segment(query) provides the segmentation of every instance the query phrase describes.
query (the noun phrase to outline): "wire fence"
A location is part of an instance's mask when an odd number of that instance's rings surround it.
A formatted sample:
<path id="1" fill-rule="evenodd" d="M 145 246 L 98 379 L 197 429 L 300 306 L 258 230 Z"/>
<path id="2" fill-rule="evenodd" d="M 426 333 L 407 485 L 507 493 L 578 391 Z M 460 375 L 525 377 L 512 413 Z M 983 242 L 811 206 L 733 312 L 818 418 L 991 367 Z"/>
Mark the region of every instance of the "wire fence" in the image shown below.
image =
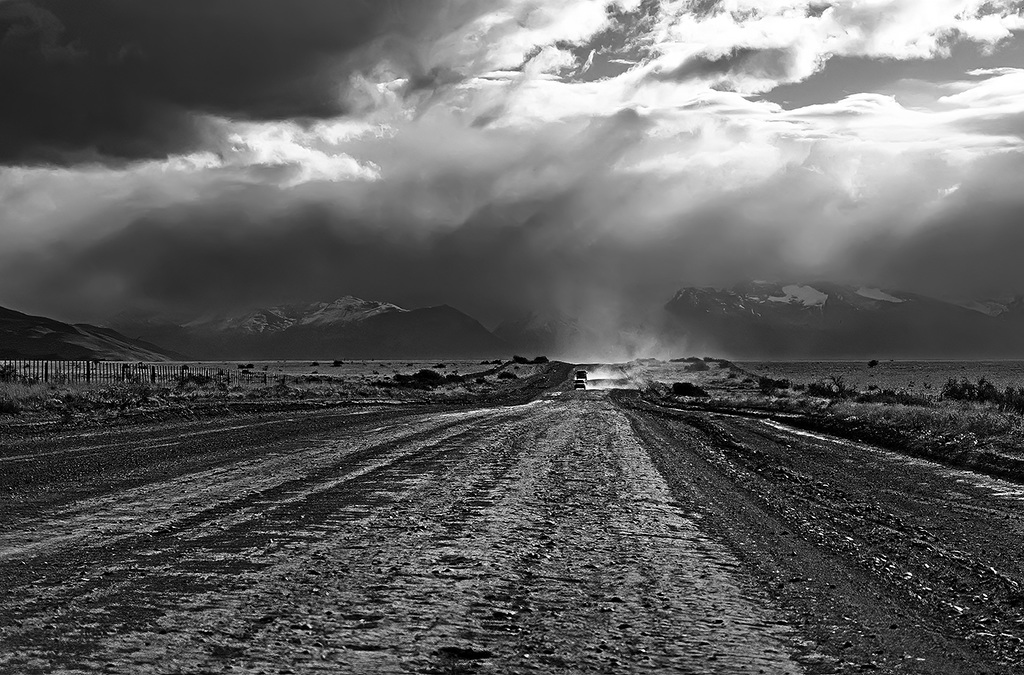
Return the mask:
<path id="1" fill-rule="evenodd" d="M 227 369 L 198 364 L 161 364 L 101 361 L 11 360 L 0 359 L 0 382 L 12 382 L 28 384 L 48 383 L 57 384 L 106 384 L 130 382 L 155 384 L 178 385 L 186 382 L 207 383 L 221 383 L 229 386 L 245 384 L 267 384 L 280 378 L 276 377 L 268 378 L 268 372 L 248 369 Z"/>

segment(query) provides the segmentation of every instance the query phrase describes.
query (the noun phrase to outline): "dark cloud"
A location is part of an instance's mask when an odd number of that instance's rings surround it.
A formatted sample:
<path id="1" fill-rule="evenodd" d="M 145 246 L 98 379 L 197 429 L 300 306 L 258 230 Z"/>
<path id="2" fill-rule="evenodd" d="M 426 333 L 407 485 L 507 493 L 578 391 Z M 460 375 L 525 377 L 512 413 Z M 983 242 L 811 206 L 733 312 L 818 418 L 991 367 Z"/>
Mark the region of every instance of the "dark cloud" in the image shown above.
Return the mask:
<path id="1" fill-rule="evenodd" d="M 878 211 L 859 212 L 840 187 L 819 173 L 794 167 L 755 186 L 719 194 L 661 224 L 617 220 L 642 204 L 663 199 L 673 185 L 648 179 L 609 179 L 598 173 L 587 174 L 546 196 L 484 201 L 465 216 L 440 223 L 413 222 L 402 209 L 355 208 L 310 195 L 264 186 L 241 187 L 204 201 L 148 210 L 99 238 L 84 231 L 34 255 L 0 258 L 0 303 L 73 320 L 101 320 L 126 309 L 141 308 L 174 315 L 335 298 L 350 294 L 412 307 L 448 303 L 492 325 L 525 309 L 563 311 L 580 315 L 614 311 L 618 317 L 641 316 L 665 303 L 680 285 L 729 285 L 752 277 L 798 281 L 829 280 L 899 288 L 936 295 L 982 296 L 1024 290 L 1024 273 L 1017 260 L 1024 244 L 1019 218 L 1024 206 L 1014 179 L 1024 168 L 1017 157 L 987 161 L 930 216 L 920 219 L 920 192 L 905 185 L 892 189 L 908 195 Z M 388 187 L 382 204 L 414 189 L 409 185 Z M 452 198 L 453 192 L 443 180 L 429 189 Z M 616 117 L 612 122 L 629 128 L 636 123 Z"/>
<path id="2" fill-rule="evenodd" d="M 656 79 L 676 82 L 732 76 L 748 76 L 781 80 L 787 79 L 794 66 L 794 58 L 790 50 L 774 48 L 736 48 L 726 55 L 715 57 L 699 55 L 690 58 L 674 69 L 660 72 L 653 75 Z"/>
<path id="3" fill-rule="evenodd" d="M 130 306 L 197 314 L 205 311 L 334 298 L 350 294 L 412 306 L 448 303 L 472 311 L 485 320 L 499 318 L 535 300 L 543 304 L 542 294 L 569 275 L 581 271 L 587 245 L 555 250 L 546 245 L 557 226 L 558 203 L 512 205 L 498 210 L 485 208 L 459 227 L 422 232 L 413 237 L 400 224 L 367 218 L 328 206 L 299 203 L 281 211 L 271 204 L 288 196 L 255 187 L 232 200 L 150 213 L 100 240 L 66 241 L 45 258 L 25 258 L 8 266 L 5 274 L 22 275 L 21 295 L 8 294 L 6 301 L 23 307 L 25 302 L 62 316 L 108 316 Z"/>
<path id="4" fill-rule="evenodd" d="M 393 51 L 393 59 L 416 75 L 415 50 L 404 44 L 427 24 L 443 2 L 439 0 L 38 0 L 8 0 L 0 3 L 0 157 L 3 163 L 67 162 L 90 158 L 132 159 L 158 157 L 210 146 L 214 130 L 196 118 L 205 112 L 240 119 L 322 118 L 346 112 L 342 89 L 349 71 L 369 64 L 360 62 L 360 51 L 370 46 Z M 419 74 L 418 86 L 428 86 L 439 74 Z"/>
<path id="5" fill-rule="evenodd" d="M 1016 179 L 1024 169 L 1024 159 L 1017 154 L 988 158 L 945 200 L 942 208 L 911 229 L 895 228 L 866 240 L 848 253 L 847 265 L 896 287 L 933 294 L 976 299 L 989 299 L 1003 295 L 1024 293 L 1024 267 L 1019 262 L 1020 252 L 1024 250 L 1024 230 L 1021 226 L 1021 215 L 1024 211 L 1024 199 Z"/>

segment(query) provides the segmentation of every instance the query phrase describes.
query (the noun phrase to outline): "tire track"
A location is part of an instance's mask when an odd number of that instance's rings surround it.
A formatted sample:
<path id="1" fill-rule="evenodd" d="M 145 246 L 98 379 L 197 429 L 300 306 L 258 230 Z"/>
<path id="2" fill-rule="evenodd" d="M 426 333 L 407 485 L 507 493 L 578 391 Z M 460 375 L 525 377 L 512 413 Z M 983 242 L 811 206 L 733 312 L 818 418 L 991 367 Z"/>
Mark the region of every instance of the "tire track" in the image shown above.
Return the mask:
<path id="1" fill-rule="evenodd" d="M 671 493 L 626 418 L 600 394 L 569 395 L 527 405 L 402 419 L 412 428 L 365 427 L 316 444 L 303 443 L 226 466 L 88 503 L 66 530 L 81 537 L 13 556 L 0 569 L 13 584 L 0 601 L 0 671 L 22 673 L 79 672 L 188 673 L 240 670 L 248 672 L 601 672 L 796 673 L 803 669 L 792 657 L 794 634 L 772 610 L 767 596 L 747 582 L 736 557 L 708 536 Z M 116 524 L 98 540 L 81 547 L 82 527 L 97 517 Z M 134 509 L 136 520 L 117 526 Z"/>

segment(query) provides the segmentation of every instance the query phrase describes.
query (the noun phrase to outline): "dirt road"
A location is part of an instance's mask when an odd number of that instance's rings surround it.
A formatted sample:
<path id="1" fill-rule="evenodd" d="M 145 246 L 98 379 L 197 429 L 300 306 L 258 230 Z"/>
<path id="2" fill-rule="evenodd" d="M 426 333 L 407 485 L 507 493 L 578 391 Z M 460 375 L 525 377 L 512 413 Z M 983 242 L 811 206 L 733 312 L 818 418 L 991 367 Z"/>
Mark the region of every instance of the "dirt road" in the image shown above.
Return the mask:
<path id="1" fill-rule="evenodd" d="M 616 672 L 759 673 L 895 672 L 942 673 L 1014 672 L 1024 631 L 1021 494 L 1015 487 L 835 441 L 802 436 L 758 422 L 652 408 L 630 393 L 559 391 L 524 405 L 470 409 L 282 414 L 256 425 L 218 421 L 57 442 L 6 444 L 0 454 L 0 672 L 218 673 L 223 672 Z"/>

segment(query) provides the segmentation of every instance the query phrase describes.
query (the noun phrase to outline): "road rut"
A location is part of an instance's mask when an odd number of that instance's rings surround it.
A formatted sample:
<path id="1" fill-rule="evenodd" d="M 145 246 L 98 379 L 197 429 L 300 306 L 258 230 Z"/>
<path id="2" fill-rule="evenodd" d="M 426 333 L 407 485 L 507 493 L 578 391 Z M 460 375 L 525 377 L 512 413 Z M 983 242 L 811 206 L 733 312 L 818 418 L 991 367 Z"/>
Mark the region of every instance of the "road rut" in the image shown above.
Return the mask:
<path id="1" fill-rule="evenodd" d="M 139 481 L 132 476 L 77 501 L 43 500 L 47 507 L 14 519 L 0 529 L 0 570 L 7 590 L 0 600 L 0 671 L 21 673 L 66 672 L 194 673 L 199 672 L 587 672 L 801 673 L 793 655 L 794 636 L 765 595 L 746 581 L 733 554 L 702 531 L 699 524 L 673 497 L 624 414 L 602 395 L 569 394 L 519 406 L 448 412 L 351 423 L 328 435 L 241 455 L 162 480 Z"/>

